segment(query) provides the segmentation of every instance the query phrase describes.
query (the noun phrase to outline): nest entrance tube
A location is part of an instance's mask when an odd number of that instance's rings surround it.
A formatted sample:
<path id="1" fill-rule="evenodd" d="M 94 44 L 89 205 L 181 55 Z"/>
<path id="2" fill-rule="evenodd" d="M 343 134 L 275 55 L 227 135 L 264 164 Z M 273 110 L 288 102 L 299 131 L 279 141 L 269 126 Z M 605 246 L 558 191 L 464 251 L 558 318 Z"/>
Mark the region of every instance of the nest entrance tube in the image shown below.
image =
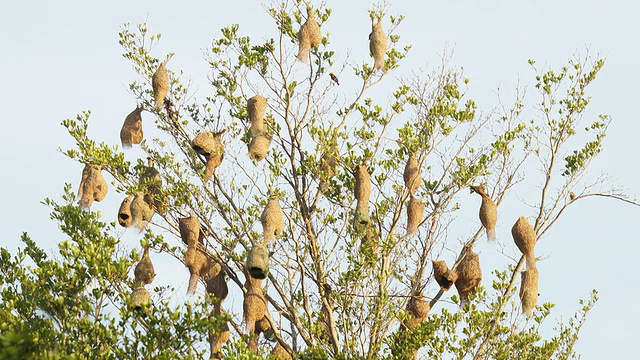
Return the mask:
<path id="1" fill-rule="evenodd" d="M 256 279 L 264 279 L 268 276 L 269 270 L 269 256 L 267 248 L 264 243 L 260 243 L 253 246 L 251 250 L 248 255 L 246 266 L 250 276 Z"/>

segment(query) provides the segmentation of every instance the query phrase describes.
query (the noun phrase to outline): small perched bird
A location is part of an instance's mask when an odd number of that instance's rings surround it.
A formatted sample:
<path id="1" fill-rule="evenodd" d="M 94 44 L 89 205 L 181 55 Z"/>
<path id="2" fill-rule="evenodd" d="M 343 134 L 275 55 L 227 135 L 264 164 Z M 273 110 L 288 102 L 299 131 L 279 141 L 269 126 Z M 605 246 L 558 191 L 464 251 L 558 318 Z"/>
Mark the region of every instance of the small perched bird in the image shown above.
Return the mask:
<path id="1" fill-rule="evenodd" d="M 340 85 L 339 82 L 339 80 L 337 76 L 332 72 L 329 74 L 331 79 L 338 85 Z"/>

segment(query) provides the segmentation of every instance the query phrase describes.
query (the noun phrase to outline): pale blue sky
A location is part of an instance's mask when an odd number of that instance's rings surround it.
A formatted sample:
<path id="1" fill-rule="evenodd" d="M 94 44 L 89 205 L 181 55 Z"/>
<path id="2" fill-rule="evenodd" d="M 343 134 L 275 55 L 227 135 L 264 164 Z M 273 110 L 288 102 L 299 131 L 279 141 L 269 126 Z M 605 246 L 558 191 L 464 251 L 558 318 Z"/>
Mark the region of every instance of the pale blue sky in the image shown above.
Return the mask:
<path id="1" fill-rule="evenodd" d="M 5 4 L 0 15 L 0 115 L 5 130 L 0 133 L 0 162 L 5 170 L 0 186 L 2 233 L 0 244 L 15 250 L 21 232 L 26 231 L 47 249 L 62 238 L 40 201 L 46 197 L 58 198 L 65 181 L 77 187 L 82 167 L 56 152 L 56 147 L 68 148 L 74 145 L 59 122 L 89 108 L 93 112 L 89 133 L 96 139 L 117 145 L 121 122 L 136 104 L 126 87 L 136 76 L 122 54 L 116 38 L 123 22 L 137 23 L 146 19 L 152 33 L 162 32 L 162 42 L 153 52 L 159 58 L 169 51 L 176 52 L 170 67 L 185 70 L 186 76 L 194 79 L 201 92 L 208 91 L 204 80 L 209 71 L 201 53 L 221 27 L 240 22 L 242 32 L 262 40 L 261 31 L 270 21 L 259 1 L 238 0 L 221 5 L 217 2 L 121 1 L 100 2 L 78 1 L 16 1 Z M 414 47 L 397 75 L 406 75 L 416 68 L 436 65 L 446 48 L 454 50 L 451 65 L 462 66 L 471 80 L 470 91 L 481 108 L 487 112 L 497 103 L 493 92 L 498 86 L 509 93 L 516 82 L 532 85 L 533 74 L 526 61 L 532 57 L 541 65 L 561 65 L 574 52 L 584 53 L 586 47 L 607 57 L 607 63 L 592 88 L 591 114 L 608 113 L 613 119 L 603 152 L 593 164 L 593 175 L 605 171 L 633 196 L 640 194 L 637 181 L 640 171 L 636 166 L 640 125 L 635 107 L 638 97 L 640 45 L 638 41 L 640 5 L 626 1 L 392 1 L 391 12 L 408 16 L 396 33 Z M 584 326 L 577 347 L 583 359 L 621 359 L 634 357 L 640 332 L 639 287 L 634 265 L 640 251 L 640 235 L 635 231 L 640 210 L 627 204 L 601 199 L 589 199 L 567 212 L 551 233 L 539 243 L 536 254 L 549 257 L 540 264 L 540 301 L 558 304 L 551 317 L 569 317 L 578 307 L 577 299 L 586 297 L 593 287 L 599 290 L 600 299 Z M 341 60 L 349 50 L 355 59 L 367 59 L 367 37 L 370 30 L 365 1 L 330 1 L 334 13 L 323 31 L 330 31 L 333 48 Z M 121 198 L 112 187 L 106 200 L 93 206 L 113 221 Z M 517 214 L 506 214 L 512 209 L 501 209 L 498 231 L 499 241 L 512 247 L 508 231 Z M 496 249 L 479 243 L 482 258 L 500 257 Z M 349 74 L 343 74 L 340 81 L 349 82 Z M 126 155 L 136 157 L 135 151 Z"/>

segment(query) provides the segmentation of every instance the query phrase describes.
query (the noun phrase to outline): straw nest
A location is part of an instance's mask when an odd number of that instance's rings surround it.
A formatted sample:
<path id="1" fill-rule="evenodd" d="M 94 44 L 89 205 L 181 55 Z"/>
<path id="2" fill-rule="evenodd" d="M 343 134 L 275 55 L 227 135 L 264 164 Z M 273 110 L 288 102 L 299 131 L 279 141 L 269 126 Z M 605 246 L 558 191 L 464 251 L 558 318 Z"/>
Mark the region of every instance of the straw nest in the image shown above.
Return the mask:
<path id="1" fill-rule="evenodd" d="M 336 169 L 337 171 L 338 162 L 336 154 L 331 151 L 323 154 L 320 160 L 320 188 L 323 193 L 327 188 L 330 181 L 335 175 Z"/>
<path id="2" fill-rule="evenodd" d="M 277 196 L 272 195 L 261 215 L 261 221 L 264 239 L 267 244 L 275 240 L 275 236 L 281 234 L 284 229 L 284 217 L 282 209 L 279 204 Z"/>
<path id="3" fill-rule="evenodd" d="M 149 246 L 145 246 L 143 255 L 141 259 L 136 266 L 134 270 L 134 275 L 137 283 L 141 286 L 150 284 L 154 279 L 156 274 L 154 268 L 153 264 L 149 256 Z"/>
<path id="4" fill-rule="evenodd" d="M 193 245 L 189 245 L 185 253 L 184 262 L 189 271 L 190 275 L 188 287 L 187 294 L 193 294 L 196 292 L 199 278 L 202 276 L 206 275 L 209 270 L 210 262 L 209 258 L 207 256 L 203 251 L 198 249 L 195 244 L 191 244 Z"/>
<path id="5" fill-rule="evenodd" d="M 299 49 L 297 57 L 298 60 L 303 62 L 308 63 L 309 59 L 310 48 L 319 46 L 322 40 L 322 34 L 318 23 L 317 23 L 313 9 L 309 6 L 307 6 L 307 18 L 305 22 L 301 27 L 298 33 Z"/>
<path id="6" fill-rule="evenodd" d="M 206 291 L 217 299 L 218 302 L 222 302 L 227 297 L 229 292 L 228 287 L 225 276 L 225 272 L 221 268 L 220 264 L 216 263 L 211 266 L 208 274 L 205 280 L 206 284 Z"/>
<path id="7" fill-rule="evenodd" d="M 265 159 L 269 149 L 271 141 L 271 136 L 265 132 L 252 136 L 252 139 L 249 145 L 248 144 L 249 155 L 253 160 L 258 161 Z"/>
<path id="8" fill-rule="evenodd" d="M 451 288 L 458 278 L 458 274 L 454 271 L 448 268 L 445 261 L 441 260 L 432 260 L 433 267 L 434 273 L 434 278 L 439 285 L 442 290 L 446 291 Z"/>
<path id="9" fill-rule="evenodd" d="M 264 126 L 264 117 L 266 112 L 267 104 L 267 99 L 260 95 L 255 95 L 247 100 L 247 110 L 251 124 L 250 129 L 251 133 L 256 134 L 261 133 L 265 131 Z"/>
<path id="10" fill-rule="evenodd" d="M 227 322 L 224 322 L 215 329 L 215 331 L 209 331 L 209 338 L 211 354 L 211 358 L 218 359 L 224 358 L 220 352 L 223 345 L 229 341 L 230 337 L 230 330 Z M 210 314 L 210 318 L 214 317 L 218 317 L 222 315 L 222 310 L 219 305 L 215 305 L 214 308 Z"/>
<path id="11" fill-rule="evenodd" d="M 144 230 L 150 221 L 154 214 L 154 211 L 151 203 L 149 197 L 139 191 L 134 197 L 131 203 L 130 208 L 132 220 L 132 225 L 136 226 L 137 229 L 141 231 Z"/>
<path id="12" fill-rule="evenodd" d="M 515 244 L 525 257 L 527 266 L 527 268 L 534 267 L 536 261 L 534 253 L 534 249 L 536 242 L 536 233 L 526 217 L 520 216 L 519 218 L 513 226 L 511 230 Z"/>
<path id="13" fill-rule="evenodd" d="M 139 179 L 139 185 L 144 189 L 148 199 L 149 204 L 156 210 L 162 212 L 166 211 L 167 204 L 162 198 L 162 179 L 158 170 L 154 166 L 152 158 L 147 157 L 148 165 L 142 172 Z"/>
<path id="14" fill-rule="evenodd" d="M 154 97 L 155 106 L 158 110 L 162 108 L 169 89 L 169 78 L 168 73 L 166 67 L 166 61 L 162 61 L 156 71 L 153 75 L 152 80 L 152 86 Z"/>
<path id="15" fill-rule="evenodd" d="M 267 331 L 271 330 L 271 326 L 265 314 L 260 320 L 256 321 L 254 332 L 256 334 L 266 333 Z"/>
<path id="16" fill-rule="evenodd" d="M 354 195 L 357 201 L 356 209 L 357 213 L 362 215 L 366 214 L 368 217 L 369 201 L 371 193 L 371 177 L 365 165 L 357 165 L 354 170 L 355 180 Z"/>
<path id="17" fill-rule="evenodd" d="M 495 203 L 485 191 L 484 185 L 479 185 L 477 186 L 471 186 L 472 191 L 477 193 L 482 196 L 482 200 L 479 212 L 479 217 L 481 222 L 483 226 L 486 230 L 487 239 L 492 242 L 496 242 L 496 232 L 495 228 L 497 221 L 497 206 Z"/>
<path id="18" fill-rule="evenodd" d="M 475 292 L 476 287 L 481 284 L 482 277 L 482 273 L 479 260 L 479 256 L 467 247 L 464 257 L 458 265 L 455 271 L 457 272 L 458 278 L 455 282 L 456 289 L 457 289 L 460 296 L 461 302 L 468 302 L 472 293 Z"/>
<path id="19" fill-rule="evenodd" d="M 90 208 L 93 202 L 94 201 L 99 202 L 103 200 L 106 196 L 108 189 L 107 183 L 101 173 L 101 165 L 86 164 L 83 170 L 78 192 L 79 202 L 80 206 L 84 208 Z"/>
<path id="20" fill-rule="evenodd" d="M 246 263 L 247 270 L 249 274 L 252 278 L 259 279 L 264 279 L 268 276 L 269 270 L 269 256 L 266 244 L 260 243 L 253 246 L 253 248 L 249 251 Z"/>
<path id="21" fill-rule="evenodd" d="M 271 352 L 271 354 L 275 357 L 280 360 L 289 360 L 293 359 L 292 357 L 280 343 L 281 342 L 276 342 L 275 346 L 274 347 Z"/>
<path id="22" fill-rule="evenodd" d="M 195 247 L 199 240 L 201 231 L 201 226 L 200 222 L 197 217 L 196 217 L 189 213 L 189 216 L 179 219 L 179 229 L 181 236 L 182 241 L 188 246 L 193 246 Z"/>
<path id="23" fill-rule="evenodd" d="M 522 313 L 523 313 L 530 317 L 537 303 L 539 294 L 538 289 L 539 273 L 537 267 L 533 266 L 521 272 L 521 287 L 519 293 L 520 301 L 521 299 Z"/>
<path id="24" fill-rule="evenodd" d="M 126 117 L 120 132 L 120 137 L 123 148 L 131 148 L 133 144 L 139 144 L 143 140 L 143 136 L 142 121 L 141 113 L 143 109 L 141 107 L 137 107 Z"/>
<path id="25" fill-rule="evenodd" d="M 387 38 L 381 26 L 381 17 L 374 25 L 372 22 L 372 31 L 369 36 L 369 42 L 370 52 L 374 59 L 374 70 L 383 69 L 384 67 L 384 57 L 386 52 L 387 46 Z"/>
<path id="26" fill-rule="evenodd" d="M 121 226 L 126 228 L 130 227 L 132 223 L 131 207 L 131 203 L 133 196 L 129 194 L 122 202 L 120 207 L 118 211 L 118 222 Z"/>
<path id="27" fill-rule="evenodd" d="M 422 177 L 418 162 L 414 153 L 408 159 L 404 170 L 403 177 L 405 185 L 411 194 L 414 194 L 415 192 L 420 186 L 422 182 Z"/>
<path id="28" fill-rule="evenodd" d="M 133 308 L 138 311 L 142 310 L 147 305 L 151 304 L 150 295 L 147 289 L 143 286 L 139 286 L 133 291 L 130 297 L 130 303 Z"/>
<path id="29" fill-rule="evenodd" d="M 414 328 L 419 324 L 425 320 L 430 310 L 430 304 L 422 294 L 418 294 L 410 297 L 409 301 L 407 303 L 406 307 L 406 311 L 410 318 L 405 321 L 405 326 L 410 329 Z"/>
<path id="30" fill-rule="evenodd" d="M 248 333 L 254 332 L 256 324 L 256 322 L 265 316 L 267 309 L 267 303 L 261 288 L 248 291 L 244 295 L 243 308 L 244 322 Z"/>
<path id="31" fill-rule="evenodd" d="M 207 181 L 211 178 L 216 169 L 221 163 L 224 157 L 224 147 L 221 141 L 221 137 L 226 130 L 214 133 L 208 131 L 199 134 L 193 139 L 191 145 L 194 150 L 197 153 L 204 156 L 206 161 L 205 174 L 204 180 Z"/>
<path id="32" fill-rule="evenodd" d="M 419 200 L 411 195 L 410 201 L 408 202 L 407 209 L 407 216 L 406 235 L 412 235 L 416 233 L 419 224 L 422 220 L 424 213 L 425 203 Z"/>

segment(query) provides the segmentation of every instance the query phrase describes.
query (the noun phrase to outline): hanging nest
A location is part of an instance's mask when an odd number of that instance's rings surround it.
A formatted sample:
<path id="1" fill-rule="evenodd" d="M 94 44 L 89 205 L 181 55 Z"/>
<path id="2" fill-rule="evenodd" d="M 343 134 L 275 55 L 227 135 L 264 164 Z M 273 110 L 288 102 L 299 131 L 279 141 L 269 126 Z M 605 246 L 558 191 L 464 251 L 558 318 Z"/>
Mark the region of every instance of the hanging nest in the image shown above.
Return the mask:
<path id="1" fill-rule="evenodd" d="M 465 251 L 465 255 L 458 265 L 455 271 L 457 272 L 459 278 L 455 281 L 455 285 L 458 291 L 460 297 L 461 303 L 465 303 L 469 301 L 471 294 L 475 292 L 476 287 L 481 284 L 482 277 L 482 273 L 479 260 L 479 256 L 470 249 L 472 248 L 467 248 Z"/>
<path id="2" fill-rule="evenodd" d="M 521 286 L 520 290 L 519 295 L 521 301 L 522 311 L 528 317 L 532 316 L 533 310 L 537 303 L 539 295 L 538 290 L 539 273 L 537 267 L 533 266 L 521 272 Z"/>
<path id="3" fill-rule="evenodd" d="M 424 213 L 425 203 L 417 199 L 411 195 L 410 201 L 407 206 L 407 220 L 406 235 L 412 235 L 416 233 L 419 224 L 422 220 Z"/>
<path id="4" fill-rule="evenodd" d="M 225 273 L 222 269 L 221 265 L 217 263 L 213 263 L 210 267 L 209 272 L 205 280 L 206 286 L 206 292 L 211 295 L 215 298 L 217 302 L 221 302 L 227 297 L 229 292 L 228 287 L 225 276 Z"/>
<path id="5" fill-rule="evenodd" d="M 248 145 L 249 155 L 253 160 L 258 161 L 265 159 L 269 149 L 272 137 L 266 132 L 262 132 L 252 137 L 250 144 Z"/>
<path id="6" fill-rule="evenodd" d="M 439 285 L 442 290 L 445 291 L 449 290 L 458 278 L 458 274 L 454 271 L 449 269 L 445 261 L 441 260 L 432 260 L 433 267 L 434 273 L 434 278 Z"/>
<path id="7" fill-rule="evenodd" d="M 372 22 L 372 31 L 369 36 L 369 42 L 370 52 L 374 59 L 374 65 L 373 70 L 384 69 L 384 57 L 386 52 L 387 46 L 387 38 L 381 26 L 382 19 L 380 17 L 375 25 Z"/>
<path id="8" fill-rule="evenodd" d="M 147 289 L 143 286 L 138 286 L 132 293 L 130 297 L 130 303 L 133 308 L 137 311 L 141 310 L 145 307 L 151 304 L 150 295 Z"/>
<path id="9" fill-rule="evenodd" d="M 126 117 L 123 125 L 120 132 L 120 137 L 123 148 L 131 148 L 133 144 L 139 144 L 143 140 L 143 136 L 142 121 L 141 113 L 143 109 L 141 107 L 137 107 Z"/>
<path id="10" fill-rule="evenodd" d="M 265 316 L 267 309 L 267 303 L 261 288 L 255 290 L 249 291 L 244 294 L 243 308 L 244 320 L 247 332 L 251 333 L 255 331 L 256 322 Z"/>
<path id="11" fill-rule="evenodd" d="M 268 244 L 275 240 L 275 236 L 281 234 L 284 229 L 284 217 L 282 209 L 279 204 L 277 195 L 272 195 L 261 215 L 261 222 L 263 230 L 263 234 L 265 243 Z"/>
<path id="12" fill-rule="evenodd" d="M 268 276 L 269 270 L 269 256 L 266 244 L 262 243 L 253 246 L 253 248 L 249 251 L 246 263 L 247 270 L 250 276 L 256 279 L 264 279 Z"/>
<path id="13" fill-rule="evenodd" d="M 90 208 L 93 202 L 94 201 L 99 202 L 103 200 L 106 196 L 108 189 L 107 183 L 101 173 L 101 165 L 86 164 L 83 169 L 82 176 L 78 192 L 79 202 L 80 206 L 84 208 Z"/>
<path id="14" fill-rule="evenodd" d="M 142 172 L 139 179 L 139 184 L 145 191 L 146 201 L 151 205 L 153 209 L 163 213 L 167 210 L 168 205 L 162 194 L 162 179 L 159 172 L 155 167 L 151 157 L 147 157 L 148 165 Z"/>
<path id="15" fill-rule="evenodd" d="M 162 61 L 152 77 L 152 90 L 153 88 L 155 106 L 158 110 L 162 108 L 169 89 L 169 78 L 168 73 L 166 67 L 166 61 Z"/>
<path id="16" fill-rule="evenodd" d="M 201 230 L 200 220 L 196 217 L 191 214 L 188 215 L 190 216 L 179 219 L 179 229 L 183 243 L 184 243 L 188 246 L 192 246 L 195 247 L 198 242 L 200 238 Z"/>
<path id="17" fill-rule="evenodd" d="M 292 357 L 281 344 L 277 341 L 274 347 L 271 352 L 271 355 L 280 360 L 290 360 L 294 359 Z"/>
<path id="18" fill-rule="evenodd" d="M 215 170 L 221 163 L 224 157 L 224 148 L 221 141 L 221 136 L 227 130 L 223 130 L 215 133 L 209 131 L 201 133 L 193 139 L 191 145 L 194 150 L 197 153 L 204 156 L 206 160 L 205 175 L 205 182 L 211 178 Z"/>
<path id="19" fill-rule="evenodd" d="M 511 230 L 514 241 L 518 248 L 525 257 L 527 268 L 534 267 L 536 262 L 534 251 L 537 236 L 535 231 L 526 217 L 520 216 L 519 218 L 513 226 Z"/>
<path id="20" fill-rule="evenodd" d="M 482 196 L 482 200 L 481 205 L 479 212 L 479 217 L 481 222 L 483 226 L 486 230 L 487 239 L 491 242 L 495 242 L 497 238 L 495 229 L 497 221 L 497 206 L 495 203 L 485 191 L 484 185 L 479 185 L 477 186 L 470 186 L 471 190 Z"/>
<path id="21" fill-rule="evenodd" d="M 430 304 L 423 295 L 419 293 L 419 294 L 411 296 L 407 303 L 406 307 L 406 311 L 410 318 L 403 323 L 407 328 L 412 329 L 422 322 L 426 319 L 430 310 Z"/>
<path id="22" fill-rule="evenodd" d="M 213 331 L 209 331 L 209 338 L 211 354 L 211 359 L 222 359 L 221 349 L 223 345 L 229 341 L 230 337 L 230 330 L 227 322 L 225 321 Z M 222 310 L 219 304 L 214 306 L 214 310 L 210 314 L 210 318 L 222 316 Z"/>
<path id="23" fill-rule="evenodd" d="M 267 99 L 259 95 L 255 95 L 247 100 L 247 111 L 249 115 L 249 119 L 251 124 L 250 128 L 251 134 L 257 134 L 265 132 L 264 123 L 264 117 L 266 112 L 267 104 Z"/>
<path id="24" fill-rule="evenodd" d="M 334 153 L 326 153 L 321 156 L 320 162 L 320 188 L 323 193 L 327 188 L 330 181 L 335 175 L 338 165 L 337 155 Z"/>
<path id="25" fill-rule="evenodd" d="M 189 271 L 190 275 L 187 294 L 195 294 L 197 287 L 199 278 L 206 275 L 209 270 L 210 261 L 207 255 L 194 244 L 189 245 L 185 253 L 184 262 Z"/>
<path id="26" fill-rule="evenodd" d="M 144 194 L 139 192 L 134 197 L 131 203 L 130 207 L 132 220 L 132 224 L 140 231 L 144 230 L 150 221 L 154 213 L 149 197 Z"/>
<path id="27" fill-rule="evenodd" d="M 254 332 L 254 333 L 258 335 L 262 333 L 266 333 L 267 331 L 271 330 L 271 326 L 265 314 L 260 320 L 256 321 Z"/>
<path id="28" fill-rule="evenodd" d="M 154 268 L 153 264 L 149 256 L 149 246 L 145 246 L 143 255 L 141 259 L 136 266 L 134 272 L 135 279 L 139 286 L 149 285 L 154 279 L 156 274 Z"/>
<path id="29" fill-rule="evenodd" d="M 297 57 L 298 60 L 303 62 L 308 63 L 309 59 L 310 48 L 319 46 L 322 40 L 322 36 L 320 28 L 316 21 L 313 9 L 307 5 L 307 18 L 305 22 L 301 27 L 298 33 L 299 49 Z"/>
<path id="30" fill-rule="evenodd" d="M 118 223 L 123 227 L 127 228 L 131 226 L 133 218 L 131 214 L 131 203 L 133 196 L 129 194 L 122 202 L 118 212 Z"/>
<path id="31" fill-rule="evenodd" d="M 422 182 L 422 177 L 418 162 L 414 153 L 408 159 L 404 170 L 403 177 L 405 185 L 411 194 L 414 194 L 417 189 L 421 186 Z"/>
<path id="32" fill-rule="evenodd" d="M 369 208 L 369 201 L 371 193 L 371 177 L 365 165 L 357 165 L 354 170 L 355 180 L 354 195 L 356 199 L 357 203 L 356 208 L 356 212 L 362 216 L 366 215 L 368 218 Z"/>

